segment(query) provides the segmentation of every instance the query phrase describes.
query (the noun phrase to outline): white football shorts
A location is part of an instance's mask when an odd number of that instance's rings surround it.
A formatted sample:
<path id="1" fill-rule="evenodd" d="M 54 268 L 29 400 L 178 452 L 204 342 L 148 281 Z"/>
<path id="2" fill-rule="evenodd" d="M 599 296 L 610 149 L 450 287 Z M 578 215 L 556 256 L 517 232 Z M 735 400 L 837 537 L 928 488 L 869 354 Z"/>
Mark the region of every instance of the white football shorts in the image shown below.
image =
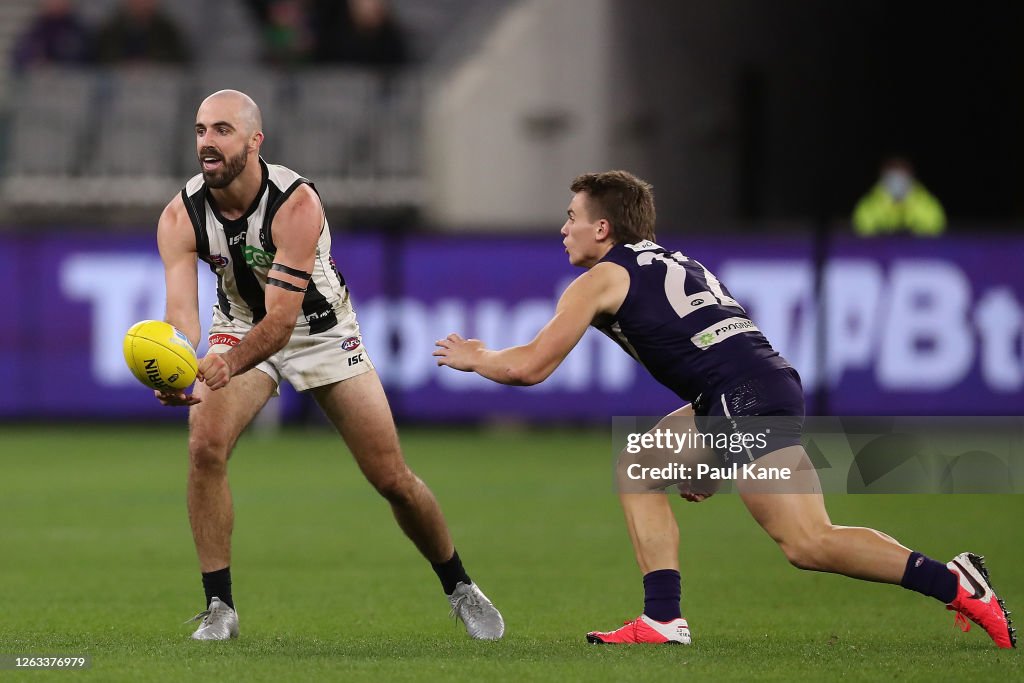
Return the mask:
<path id="1" fill-rule="evenodd" d="M 304 391 L 351 378 L 375 369 L 364 346 L 354 314 L 339 318 L 338 322 L 333 328 L 311 336 L 306 327 L 295 327 L 287 346 L 254 367 L 268 375 L 279 385 L 283 378 L 298 391 Z M 241 320 L 232 320 L 215 307 L 212 325 L 208 336 L 210 353 L 225 353 L 240 342 L 253 326 Z"/>

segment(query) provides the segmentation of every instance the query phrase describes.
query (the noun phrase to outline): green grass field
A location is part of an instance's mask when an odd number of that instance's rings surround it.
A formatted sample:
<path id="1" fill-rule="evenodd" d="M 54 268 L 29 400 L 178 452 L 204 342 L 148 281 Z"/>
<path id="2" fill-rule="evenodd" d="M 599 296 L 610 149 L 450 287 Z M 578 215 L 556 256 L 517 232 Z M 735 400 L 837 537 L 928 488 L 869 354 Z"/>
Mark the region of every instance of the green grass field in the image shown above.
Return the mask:
<path id="1" fill-rule="evenodd" d="M 388 508 L 365 483 L 338 439 L 325 431 L 299 431 L 271 437 L 248 435 L 242 439 L 230 468 L 237 512 L 232 576 L 243 636 L 232 643 L 195 643 L 183 622 L 204 606 L 184 504 L 185 428 L 0 427 L 0 654 L 90 654 L 93 668 L 76 672 L 0 673 L 0 677 L 146 681 L 167 680 L 549 680 L 554 681 L 834 679 L 869 680 L 1022 679 L 1024 672 L 1020 651 L 998 651 L 978 627 L 963 635 L 938 603 L 898 588 L 794 570 L 731 494 L 697 505 L 677 501 L 682 537 L 683 608 L 694 632 L 694 646 L 684 648 L 596 647 L 584 643 L 586 630 L 612 628 L 642 610 L 642 587 L 610 480 L 609 436 L 597 431 L 490 432 L 405 429 L 402 439 L 411 465 L 432 486 L 444 508 L 468 570 L 506 615 L 507 635 L 501 642 L 474 642 L 448 616 L 448 605 L 433 574 L 393 523 Z M 964 549 L 985 553 L 995 584 L 1011 608 L 1024 609 L 1024 545 L 1017 525 L 1024 517 L 1024 496 L 891 496 L 831 496 L 829 504 L 834 522 L 876 527 L 943 561 Z"/>

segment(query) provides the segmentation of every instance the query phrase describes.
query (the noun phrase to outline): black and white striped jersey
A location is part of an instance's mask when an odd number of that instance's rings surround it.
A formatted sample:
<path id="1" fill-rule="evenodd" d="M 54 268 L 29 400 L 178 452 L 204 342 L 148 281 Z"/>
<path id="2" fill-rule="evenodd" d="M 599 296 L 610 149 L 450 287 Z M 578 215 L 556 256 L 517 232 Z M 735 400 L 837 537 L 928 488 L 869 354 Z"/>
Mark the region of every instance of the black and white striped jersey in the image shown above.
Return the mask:
<path id="1" fill-rule="evenodd" d="M 217 308 L 230 318 L 256 324 L 266 315 L 264 292 L 276 250 L 271 229 L 275 215 L 287 198 L 300 186 L 311 182 L 288 168 L 267 163 L 261 158 L 262 184 L 256 199 L 243 216 L 235 220 L 226 220 L 211 202 L 202 174 L 198 174 L 188 181 L 181 194 L 195 232 L 198 257 L 208 264 L 217 277 Z M 346 285 L 331 256 L 331 239 L 326 217 L 320 235 L 312 273 L 296 325 L 299 329 L 307 327 L 310 335 L 333 328 L 341 320 L 352 315 Z"/>

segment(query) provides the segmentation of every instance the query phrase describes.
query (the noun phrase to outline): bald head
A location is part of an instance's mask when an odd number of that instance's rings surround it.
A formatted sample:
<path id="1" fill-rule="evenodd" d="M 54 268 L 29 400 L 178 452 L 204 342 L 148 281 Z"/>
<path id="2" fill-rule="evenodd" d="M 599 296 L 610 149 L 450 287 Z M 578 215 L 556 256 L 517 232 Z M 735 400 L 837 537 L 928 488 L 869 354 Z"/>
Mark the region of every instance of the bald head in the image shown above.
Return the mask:
<path id="1" fill-rule="evenodd" d="M 247 95 L 239 91 L 227 89 L 213 93 L 204 100 L 200 106 L 197 116 L 197 122 L 212 116 L 214 120 L 225 120 L 247 135 L 262 133 L 262 117 L 258 105 Z"/>
<path id="2" fill-rule="evenodd" d="M 248 165 L 250 158 L 254 161 L 258 158 L 263 139 L 261 114 L 258 107 L 250 97 L 236 90 L 222 90 L 211 95 L 202 102 L 197 113 L 195 126 L 197 151 L 202 172 L 207 185 L 214 189 L 226 188 L 249 167 L 249 173 L 242 179 L 257 180 L 260 170 L 259 164 Z"/>

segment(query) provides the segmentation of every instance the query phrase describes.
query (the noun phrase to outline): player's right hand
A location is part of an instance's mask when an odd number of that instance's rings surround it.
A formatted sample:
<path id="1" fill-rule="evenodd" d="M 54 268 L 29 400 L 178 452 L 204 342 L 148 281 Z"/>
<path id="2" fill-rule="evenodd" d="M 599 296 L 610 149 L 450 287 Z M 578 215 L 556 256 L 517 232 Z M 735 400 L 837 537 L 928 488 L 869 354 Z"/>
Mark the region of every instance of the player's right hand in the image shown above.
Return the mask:
<path id="1" fill-rule="evenodd" d="M 232 375 L 231 367 L 225 358 L 226 354 L 214 353 L 209 353 L 203 358 L 199 360 L 197 376 L 198 380 L 203 382 L 212 390 L 217 390 L 227 386 L 231 379 Z"/>
<path id="2" fill-rule="evenodd" d="M 451 333 L 446 338 L 435 341 L 436 350 L 431 354 L 437 358 L 437 366 L 446 366 L 456 370 L 467 372 L 474 372 L 474 356 L 485 350 L 484 343 L 477 339 L 465 339 L 456 333 Z"/>
<path id="3" fill-rule="evenodd" d="M 200 403 L 201 399 L 191 394 L 187 394 L 183 391 L 169 392 L 165 392 L 155 389 L 154 394 L 163 406 L 190 406 Z"/>

